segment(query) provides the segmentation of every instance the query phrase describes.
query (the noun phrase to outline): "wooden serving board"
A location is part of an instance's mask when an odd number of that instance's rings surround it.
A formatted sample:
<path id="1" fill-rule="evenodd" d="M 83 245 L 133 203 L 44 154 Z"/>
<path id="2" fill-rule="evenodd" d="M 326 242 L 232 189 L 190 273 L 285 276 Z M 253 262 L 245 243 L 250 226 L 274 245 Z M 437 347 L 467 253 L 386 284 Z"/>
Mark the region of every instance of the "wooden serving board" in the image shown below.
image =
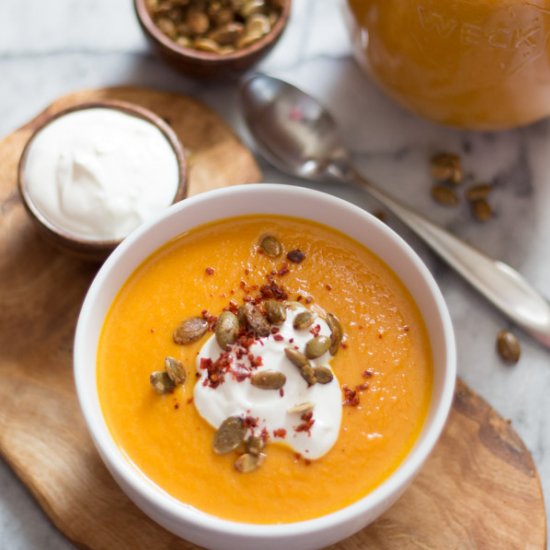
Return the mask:
<path id="1" fill-rule="evenodd" d="M 33 128 L 40 122 L 44 113 L 0 142 L 0 452 L 36 498 L 56 526 L 79 547 L 90 549 L 194 549 L 193 545 L 176 538 L 143 515 L 117 487 L 97 455 L 80 414 L 72 378 L 72 342 L 79 308 L 97 267 L 60 254 L 37 236 L 22 206 L 16 188 L 16 168 L 21 151 Z M 414 484 L 391 510 L 362 532 L 332 547 L 339 550 L 380 549 L 544 549 L 546 545 L 546 519 L 539 477 L 529 452 L 511 426 L 464 384 L 459 381 L 453 407 L 444 435 Z M 260 180 L 261 175 L 253 158 L 222 121 L 200 103 L 179 95 L 134 88 L 118 88 L 78 92 L 61 98 L 44 111 L 50 113 L 79 102 L 108 98 L 127 100 L 148 107 L 169 121 L 190 154 L 190 194 L 227 185 Z"/>

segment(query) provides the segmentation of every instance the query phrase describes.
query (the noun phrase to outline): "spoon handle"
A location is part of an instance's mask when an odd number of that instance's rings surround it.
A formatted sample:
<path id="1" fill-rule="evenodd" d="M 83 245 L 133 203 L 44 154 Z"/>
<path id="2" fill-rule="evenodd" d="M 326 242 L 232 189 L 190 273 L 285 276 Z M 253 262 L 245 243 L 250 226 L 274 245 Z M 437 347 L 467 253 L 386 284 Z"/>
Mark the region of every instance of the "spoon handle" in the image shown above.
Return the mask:
<path id="1" fill-rule="evenodd" d="M 550 348 L 550 304 L 516 271 L 505 263 L 491 258 L 407 207 L 367 180 L 354 170 L 350 170 L 345 177 L 351 183 L 365 187 L 376 199 L 387 207 L 449 264 L 453 267 L 473 286 L 506 315 L 517 324 L 546 346 Z"/>

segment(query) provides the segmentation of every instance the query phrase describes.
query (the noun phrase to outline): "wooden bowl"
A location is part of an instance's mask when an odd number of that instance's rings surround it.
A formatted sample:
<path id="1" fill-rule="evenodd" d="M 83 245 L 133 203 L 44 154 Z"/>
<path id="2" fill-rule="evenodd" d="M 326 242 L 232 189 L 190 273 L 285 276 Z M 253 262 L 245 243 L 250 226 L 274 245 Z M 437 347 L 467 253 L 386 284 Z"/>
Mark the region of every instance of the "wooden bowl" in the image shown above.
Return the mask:
<path id="1" fill-rule="evenodd" d="M 81 259 L 96 261 L 103 261 L 123 239 L 108 240 L 90 239 L 72 233 L 49 219 L 36 205 L 29 191 L 24 175 L 24 169 L 30 147 L 33 141 L 42 129 L 55 120 L 73 112 L 93 108 L 105 108 L 114 109 L 139 118 L 151 123 L 159 129 L 170 145 L 175 155 L 179 173 L 179 179 L 177 189 L 171 204 L 178 202 L 186 196 L 187 190 L 187 167 L 182 145 L 174 131 L 158 116 L 147 109 L 131 103 L 114 100 L 103 100 L 99 101 L 82 103 L 62 110 L 46 118 L 35 130 L 26 144 L 21 156 L 18 167 L 18 188 L 25 208 L 42 236 L 48 241 L 61 250 Z"/>
<path id="2" fill-rule="evenodd" d="M 161 32 L 153 20 L 146 5 L 146 0 L 134 0 L 134 5 L 138 20 L 146 36 L 161 55 L 172 67 L 182 73 L 196 78 L 213 80 L 234 79 L 256 64 L 270 51 L 280 38 L 288 22 L 291 6 L 291 0 L 280 0 L 281 13 L 270 32 L 249 46 L 228 54 L 221 54 L 201 51 L 196 49 L 181 46 Z"/>

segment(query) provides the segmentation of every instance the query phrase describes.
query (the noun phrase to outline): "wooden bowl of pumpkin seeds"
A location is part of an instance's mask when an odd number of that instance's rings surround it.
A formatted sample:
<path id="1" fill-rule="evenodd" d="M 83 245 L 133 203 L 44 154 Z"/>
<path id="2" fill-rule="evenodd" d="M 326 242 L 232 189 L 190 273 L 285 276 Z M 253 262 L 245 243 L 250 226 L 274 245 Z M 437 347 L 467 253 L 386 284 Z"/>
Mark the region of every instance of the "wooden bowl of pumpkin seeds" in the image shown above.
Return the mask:
<path id="1" fill-rule="evenodd" d="M 182 73 L 198 78 L 225 79 L 238 76 L 260 61 L 272 48 L 280 38 L 285 28 L 290 14 L 291 0 L 134 0 L 135 10 L 140 24 L 146 35 L 165 60 Z"/>

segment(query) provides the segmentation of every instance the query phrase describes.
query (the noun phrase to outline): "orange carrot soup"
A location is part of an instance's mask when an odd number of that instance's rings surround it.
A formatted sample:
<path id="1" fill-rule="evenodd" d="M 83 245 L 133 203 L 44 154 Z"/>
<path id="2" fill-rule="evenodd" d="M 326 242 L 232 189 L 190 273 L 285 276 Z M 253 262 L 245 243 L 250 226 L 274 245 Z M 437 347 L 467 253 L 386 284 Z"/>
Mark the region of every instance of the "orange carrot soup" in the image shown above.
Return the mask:
<path id="1" fill-rule="evenodd" d="M 365 496 L 390 476 L 409 453 L 421 431 L 430 404 L 433 372 L 431 347 L 424 322 L 410 293 L 386 264 L 361 244 L 329 227 L 306 220 L 272 215 L 234 217 L 200 226 L 179 236 L 148 257 L 134 272 L 116 296 L 106 318 L 99 343 L 97 373 L 99 399 L 108 428 L 124 455 L 157 485 L 183 502 L 222 519 L 261 524 L 288 523 L 315 518 L 342 508 Z"/>

